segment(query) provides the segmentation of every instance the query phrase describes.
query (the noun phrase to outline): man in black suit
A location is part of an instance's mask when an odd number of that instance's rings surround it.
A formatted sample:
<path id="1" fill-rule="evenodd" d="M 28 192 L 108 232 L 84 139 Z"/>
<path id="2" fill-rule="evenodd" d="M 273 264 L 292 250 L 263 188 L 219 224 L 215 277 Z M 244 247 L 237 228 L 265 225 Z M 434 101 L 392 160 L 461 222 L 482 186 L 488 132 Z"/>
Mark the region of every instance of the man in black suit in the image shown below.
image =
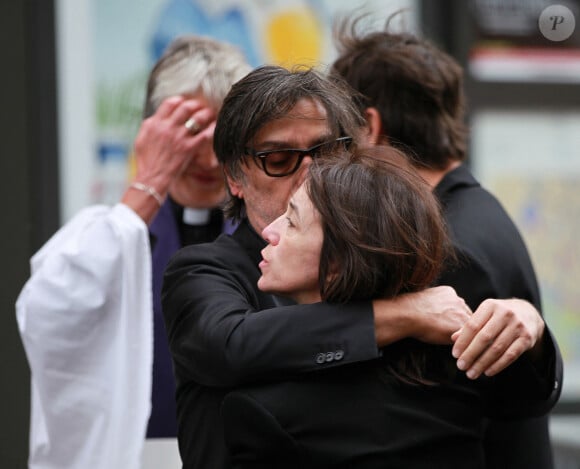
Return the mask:
<path id="1" fill-rule="evenodd" d="M 475 312 L 469 327 L 475 324 L 493 339 L 509 330 L 502 328 L 504 318 L 494 316 L 494 302 L 486 298 L 519 298 L 527 300 L 540 312 L 540 295 L 534 270 L 528 252 L 517 228 L 494 196 L 481 187 L 464 164 L 467 156 L 467 131 L 464 121 L 464 98 L 462 69 L 451 57 L 426 41 L 409 34 L 395 34 L 384 30 L 361 35 L 357 31 L 358 18 L 353 21 L 344 20 L 339 28 L 339 55 L 332 67 L 332 72 L 343 79 L 360 94 L 356 100 L 369 125 L 367 137 L 371 143 L 387 142 L 412 154 L 415 168 L 432 187 L 442 206 L 459 260 L 458 266 L 445 270 L 439 281 L 440 285 L 451 285 Z M 553 464 L 548 429 L 548 416 L 511 422 L 490 421 L 486 434 L 486 463 L 488 468 L 551 468 Z M 468 376 L 473 379 L 483 373 L 490 375 L 497 373 L 502 360 L 489 367 L 484 358 L 475 359 L 466 345 L 474 333 L 467 332 L 456 341 L 453 353 L 458 359 L 458 368 L 467 370 Z M 554 340 L 549 332 L 543 334 L 543 348 L 556 355 L 542 364 L 546 373 L 554 377 L 554 394 L 559 395 L 561 388 L 562 360 Z"/>
<path id="2" fill-rule="evenodd" d="M 405 337 L 412 337 L 429 343 L 450 343 L 450 336 L 470 317 L 462 300 L 455 297 L 452 288 L 441 287 L 398 298 L 331 307 L 322 303 L 284 306 L 282 300 L 258 290 L 260 251 L 266 244 L 259 234 L 272 221 L 284 212 L 290 195 L 300 184 L 311 159 L 359 135 L 367 123 L 354 107 L 348 91 L 311 70 L 291 72 L 279 67 L 263 67 L 252 72 L 232 88 L 219 115 L 214 141 L 215 150 L 225 170 L 231 197 L 226 213 L 241 222 L 233 236 L 222 235 L 214 243 L 183 249 L 168 263 L 163 288 L 163 309 L 177 383 L 178 437 L 184 467 L 228 467 L 219 412 L 223 396 L 231 388 L 245 383 L 279 379 L 295 374 L 375 359 L 380 355 L 379 348 Z M 507 338 L 516 352 L 506 359 L 504 347 L 494 348 L 486 359 L 490 363 L 500 362 L 501 369 L 526 350 L 540 346 L 544 322 L 536 320 L 531 326 L 512 314 L 507 322 L 520 328 L 519 338 Z M 490 343 L 476 333 L 469 343 L 473 354 L 478 357 Z"/>

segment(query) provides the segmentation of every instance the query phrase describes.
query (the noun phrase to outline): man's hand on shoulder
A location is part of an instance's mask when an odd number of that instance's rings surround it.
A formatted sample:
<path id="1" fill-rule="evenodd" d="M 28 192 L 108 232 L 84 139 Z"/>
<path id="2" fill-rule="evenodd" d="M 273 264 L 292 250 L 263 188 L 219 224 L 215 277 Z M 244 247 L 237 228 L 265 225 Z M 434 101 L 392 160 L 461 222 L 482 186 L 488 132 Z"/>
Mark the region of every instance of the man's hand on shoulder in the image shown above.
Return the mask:
<path id="1" fill-rule="evenodd" d="M 487 376 L 495 375 L 517 360 L 525 352 L 530 351 L 534 356 L 541 354 L 542 338 L 544 334 L 545 324 L 541 316 L 534 306 L 525 300 L 513 299 L 500 300 L 496 299 L 488 299 L 481 304 L 464 326 L 453 335 L 454 345 L 452 353 L 457 360 L 458 369 L 465 370 L 469 378 L 475 379 L 483 373 Z"/>
<path id="2" fill-rule="evenodd" d="M 452 344 L 452 334 L 459 330 L 471 316 L 471 311 L 463 299 L 457 295 L 454 289 L 448 286 L 438 286 L 414 293 L 404 294 L 392 299 L 374 300 L 373 305 L 375 316 L 375 329 L 377 345 L 382 347 L 401 339 L 411 337 L 426 343 L 439 344 Z"/>

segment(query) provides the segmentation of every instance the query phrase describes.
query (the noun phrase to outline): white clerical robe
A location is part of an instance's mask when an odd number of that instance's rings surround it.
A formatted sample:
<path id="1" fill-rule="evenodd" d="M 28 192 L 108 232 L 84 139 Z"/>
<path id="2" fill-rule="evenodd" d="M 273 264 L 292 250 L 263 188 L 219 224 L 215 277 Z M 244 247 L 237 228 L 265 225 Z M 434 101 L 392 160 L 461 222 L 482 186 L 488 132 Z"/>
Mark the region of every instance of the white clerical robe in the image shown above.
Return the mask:
<path id="1" fill-rule="evenodd" d="M 18 325 L 31 371 L 31 421 L 29 467 L 33 469 L 131 469 L 139 467 L 150 412 L 152 368 L 152 321 L 151 254 L 147 226 L 133 211 L 123 204 L 118 204 L 112 208 L 101 206 L 87 207 L 60 229 L 31 259 L 32 275 L 24 287 L 16 303 Z"/>

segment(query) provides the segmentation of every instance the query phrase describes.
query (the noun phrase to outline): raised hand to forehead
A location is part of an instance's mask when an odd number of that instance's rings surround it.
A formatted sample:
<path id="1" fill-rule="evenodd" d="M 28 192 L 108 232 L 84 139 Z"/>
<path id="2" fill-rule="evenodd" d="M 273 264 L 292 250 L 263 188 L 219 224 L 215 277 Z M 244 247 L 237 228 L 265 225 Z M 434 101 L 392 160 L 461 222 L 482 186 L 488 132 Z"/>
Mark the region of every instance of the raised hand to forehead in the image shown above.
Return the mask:
<path id="1" fill-rule="evenodd" d="M 185 167 L 200 145 L 212 139 L 215 126 L 216 111 L 207 106 L 202 100 L 177 96 L 165 99 L 153 115 L 143 121 L 136 138 L 134 148 L 137 168 L 135 180 L 154 188 L 164 198 L 172 181 L 179 172 Z"/>

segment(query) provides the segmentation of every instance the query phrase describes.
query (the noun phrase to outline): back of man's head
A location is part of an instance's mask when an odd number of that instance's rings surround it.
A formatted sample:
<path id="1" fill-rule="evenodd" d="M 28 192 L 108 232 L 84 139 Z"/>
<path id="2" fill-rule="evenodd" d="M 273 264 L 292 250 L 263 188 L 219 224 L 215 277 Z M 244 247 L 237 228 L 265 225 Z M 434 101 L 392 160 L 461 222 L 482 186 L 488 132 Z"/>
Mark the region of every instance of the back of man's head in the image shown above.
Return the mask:
<path id="1" fill-rule="evenodd" d="M 352 19 L 342 19 L 334 29 L 339 55 L 332 67 L 331 73 L 341 77 L 360 94 L 358 101 L 361 111 L 370 107 L 376 108 L 381 116 L 382 133 L 386 136 L 391 144 L 414 155 L 416 165 L 434 169 L 445 169 L 451 160 L 465 160 L 467 134 L 464 118 L 463 70 L 454 59 L 428 42 L 411 34 L 389 32 L 388 21 L 385 30 L 362 34 L 357 26 L 364 17 Z"/>

